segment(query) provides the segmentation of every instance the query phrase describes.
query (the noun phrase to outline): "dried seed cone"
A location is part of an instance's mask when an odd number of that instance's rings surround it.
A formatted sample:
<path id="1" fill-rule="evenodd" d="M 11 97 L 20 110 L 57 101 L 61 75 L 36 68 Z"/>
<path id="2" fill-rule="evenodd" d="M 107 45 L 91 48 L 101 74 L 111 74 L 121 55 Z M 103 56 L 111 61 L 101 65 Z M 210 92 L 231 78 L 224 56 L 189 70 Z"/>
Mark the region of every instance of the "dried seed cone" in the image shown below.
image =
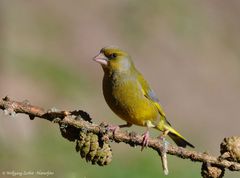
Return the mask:
<path id="1" fill-rule="evenodd" d="M 112 152 L 109 144 L 105 143 L 104 143 L 102 148 L 98 150 L 98 151 L 96 155 L 99 158 L 96 161 L 98 165 L 102 166 L 106 165 L 110 163 L 112 159 Z"/>
<path id="2" fill-rule="evenodd" d="M 101 166 L 102 166 L 106 165 L 110 163 L 112 159 L 112 153 L 111 148 L 109 144 L 104 142 L 102 144 L 102 140 L 100 140 L 98 135 L 92 133 L 88 133 L 80 132 L 79 139 L 76 143 L 76 151 L 79 152 L 80 152 L 81 157 L 86 159 L 87 162 L 91 161 L 90 162 L 93 164 L 97 164 Z M 98 143 L 101 142 L 101 144 Z"/>
<path id="3" fill-rule="evenodd" d="M 222 178 L 224 175 L 224 168 L 222 168 L 216 167 L 207 163 L 203 163 L 202 165 L 201 174 L 203 178 Z"/>
<path id="4" fill-rule="evenodd" d="M 98 136 L 94 134 L 91 134 L 90 145 L 90 149 L 87 155 L 86 156 L 86 160 L 88 161 L 92 161 L 97 153 L 98 148 L 99 150 Z"/>
<path id="5" fill-rule="evenodd" d="M 89 153 L 91 145 L 91 141 L 90 143 L 91 138 L 90 135 L 87 135 L 84 140 L 84 142 L 81 148 L 80 153 L 81 157 L 84 158 L 85 158 L 88 153 Z"/>
<path id="6" fill-rule="evenodd" d="M 75 127 L 68 125 L 62 125 L 64 124 L 58 126 L 60 126 L 60 131 L 62 136 L 72 142 L 74 142 L 79 136 L 79 132 Z"/>
<path id="7" fill-rule="evenodd" d="M 223 155 L 223 157 L 231 161 L 233 161 L 240 162 L 240 137 L 238 136 L 231 136 L 233 137 L 224 138 L 224 139 L 220 146 L 221 151 L 221 155 Z"/>

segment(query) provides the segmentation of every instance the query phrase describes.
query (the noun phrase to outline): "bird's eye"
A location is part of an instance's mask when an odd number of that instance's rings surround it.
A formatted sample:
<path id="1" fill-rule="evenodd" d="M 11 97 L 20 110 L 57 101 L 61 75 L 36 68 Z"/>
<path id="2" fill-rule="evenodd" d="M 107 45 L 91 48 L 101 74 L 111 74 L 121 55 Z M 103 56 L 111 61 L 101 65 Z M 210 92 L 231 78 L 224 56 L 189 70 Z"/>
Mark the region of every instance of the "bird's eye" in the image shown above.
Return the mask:
<path id="1" fill-rule="evenodd" d="M 112 53 L 109 55 L 109 59 L 112 59 L 117 57 L 117 54 L 116 53 Z"/>

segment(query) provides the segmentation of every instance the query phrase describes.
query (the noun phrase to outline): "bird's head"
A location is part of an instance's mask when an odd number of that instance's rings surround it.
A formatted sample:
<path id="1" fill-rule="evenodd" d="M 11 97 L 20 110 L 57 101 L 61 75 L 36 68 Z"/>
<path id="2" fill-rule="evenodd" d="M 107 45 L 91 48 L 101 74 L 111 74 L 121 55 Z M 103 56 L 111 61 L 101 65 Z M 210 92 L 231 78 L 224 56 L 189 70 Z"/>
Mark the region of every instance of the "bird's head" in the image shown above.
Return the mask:
<path id="1" fill-rule="evenodd" d="M 125 52 L 116 47 L 112 46 L 108 46 L 101 49 L 99 54 L 98 55 L 94 57 L 94 60 L 99 63 L 100 63 L 104 70 L 105 71 L 126 71 L 131 69 L 132 66 L 133 68 L 133 63 L 131 60 L 129 55 Z"/>

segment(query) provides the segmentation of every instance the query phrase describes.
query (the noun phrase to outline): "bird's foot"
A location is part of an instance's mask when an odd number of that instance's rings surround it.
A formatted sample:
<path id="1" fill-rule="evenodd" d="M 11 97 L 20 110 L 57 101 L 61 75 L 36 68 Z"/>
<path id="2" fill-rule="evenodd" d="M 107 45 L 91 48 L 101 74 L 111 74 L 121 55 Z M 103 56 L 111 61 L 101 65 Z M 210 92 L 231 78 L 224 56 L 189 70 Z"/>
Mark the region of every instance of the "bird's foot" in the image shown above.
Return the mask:
<path id="1" fill-rule="evenodd" d="M 164 135 L 162 134 L 157 137 L 157 138 L 161 140 L 163 142 L 166 140 Z"/>
<path id="2" fill-rule="evenodd" d="M 108 125 L 107 128 L 107 130 L 113 133 L 114 135 L 116 131 L 119 130 L 120 127 L 117 125 Z"/>
<path id="3" fill-rule="evenodd" d="M 149 131 L 147 131 L 141 136 L 143 136 L 142 145 L 141 151 L 143 151 L 144 148 L 148 146 L 149 138 Z"/>

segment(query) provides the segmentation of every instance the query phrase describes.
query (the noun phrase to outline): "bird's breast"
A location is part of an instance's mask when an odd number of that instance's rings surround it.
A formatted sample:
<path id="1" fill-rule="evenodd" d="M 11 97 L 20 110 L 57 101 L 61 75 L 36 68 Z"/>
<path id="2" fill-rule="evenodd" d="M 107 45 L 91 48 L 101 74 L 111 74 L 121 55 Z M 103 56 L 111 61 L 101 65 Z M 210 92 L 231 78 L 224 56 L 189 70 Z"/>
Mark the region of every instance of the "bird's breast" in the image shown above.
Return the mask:
<path id="1" fill-rule="evenodd" d="M 158 116 L 158 112 L 156 107 L 153 102 L 152 102 L 145 97 L 142 91 L 141 87 L 135 78 L 127 76 L 114 76 L 110 77 L 105 75 L 103 81 L 103 91 L 104 97 L 107 103 L 114 113 L 116 113 L 119 117 L 128 122 L 134 124 L 144 126 L 146 121 L 149 120 L 154 121 Z"/>

